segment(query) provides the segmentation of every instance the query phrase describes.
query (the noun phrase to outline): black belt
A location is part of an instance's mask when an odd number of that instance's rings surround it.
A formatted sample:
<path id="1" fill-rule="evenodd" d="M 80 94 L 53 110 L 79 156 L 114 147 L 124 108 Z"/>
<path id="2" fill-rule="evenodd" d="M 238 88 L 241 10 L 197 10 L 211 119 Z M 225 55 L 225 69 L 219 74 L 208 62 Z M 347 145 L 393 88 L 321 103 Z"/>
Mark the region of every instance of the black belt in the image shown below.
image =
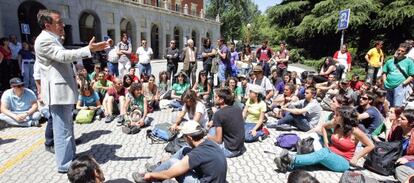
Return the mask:
<path id="1" fill-rule="evenodd" d="M 23 62 L 23 64 L 34 64 L 36 62 Z"/>

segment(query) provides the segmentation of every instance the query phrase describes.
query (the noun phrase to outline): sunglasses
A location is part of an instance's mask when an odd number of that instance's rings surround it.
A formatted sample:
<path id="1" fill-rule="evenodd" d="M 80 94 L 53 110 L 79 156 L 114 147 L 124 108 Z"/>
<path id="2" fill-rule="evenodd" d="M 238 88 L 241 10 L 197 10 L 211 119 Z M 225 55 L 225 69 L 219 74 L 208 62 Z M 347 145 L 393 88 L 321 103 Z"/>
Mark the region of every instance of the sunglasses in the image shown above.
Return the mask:
<path id="1" fill-rule="evenodd" d="M 366 97 L 361 97 L 362 100 L 368 100 L 370 98 Z"/>

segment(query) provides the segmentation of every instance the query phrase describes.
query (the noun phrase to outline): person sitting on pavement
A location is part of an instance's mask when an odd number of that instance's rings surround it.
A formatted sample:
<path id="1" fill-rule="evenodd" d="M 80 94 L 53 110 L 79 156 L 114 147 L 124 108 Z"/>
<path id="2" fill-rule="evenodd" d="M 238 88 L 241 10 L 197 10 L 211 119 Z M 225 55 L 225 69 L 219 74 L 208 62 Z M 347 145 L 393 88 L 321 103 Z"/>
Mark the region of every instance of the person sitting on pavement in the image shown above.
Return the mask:
<path id="1" fill-rule="evenodd" d="M 374 93 L 370 92 L 365 92 L 360 99 L 360 104 L 357 110 L 361 113 L 358 116 L 358 120 L 360 120 L 359 126 L 365 133 L 370 134 L 376 129 L 384 122 L 384 118 L 380 112 L 373 104 L 374 101 L 377 96 Z"/>
<path id="2" fill-rule="evenodd" d="M 95 81 L 96 83 L 97 79 L 97 76 L 100 71 L 101 73 L 101 68 L 100 64 L 96 64 L 94 67 L 94 71 L 92 73 L 88 74 L 88 81 L 91 81 L 92 86 L 93 85 Z"/>
<path id="3" fill-rule="evenodd" d="M 168 71 L 161 71 L 159 74 L 159 79 L 158 88 L 160 96 L 161 99 L 165 99 L 169 97 L 164 97 L 164 96 L 171 88 L 169 80 L 170 80 L 170 75 Z"/>
<path id="4" fill-rule="evenodd" d="M 126 88 L 129 88 L 133 82 L 133 80 L 132 76 L 128 75 L 130 74 L 125 74 L 123 77 L 122 83 L 124 84 L 122 85 Z"/>
<path id="5" fill-rule="evenodd" d="M 243 105 L 239 102 L 241 102 L 242 94 L 242 87 L 238 86 L 237 87 L 238 80 L 234 77 L 228 77 L 226 82 L 226 86 L 230 89 L 235 99 L 235 105 L 240 106 L 238 107 L 243 108 Z"/>
<path id="6" fill-rule="evenodd" d="M 354 74 L 353 73 L 352 78 L 349 84 L 351 88 L 355 91 L 360 89 L 360 88 L 363 84 L 364 82 L 360 80 L 359 81 L 359 76 L 358 74 Z"/>
<path id="7" fill-rule="evenodd" d="M 219 110 L 215 112 L 209 124 L 210 129 L 213 129 L 214 134 L 210 134 L 206 137 L 211 140 L 217 143 L 223 151 L 224 155 L 229 158 L 239 156 L 243 154 L 246 150 L 244 145 L 245 135 L 244 120 L 242 114 L 242 110 L 238 107 L 233 105 L 234 99 L 230 89 L 226 88 L 222 88 L 215 91 L 214 102 L 219 108 Z"/>
<path id="8" fill-rule="evenodd" d="M 140 78 L 136 75 L 135 74 L 136 68 L 132 67 L 130 69 L 129 67 L 129 72 L 126 74 L 124 75 L 128 75 L 132 77 L 132 81 L 135 82 L 139 83 L 141 82 Z"/>
<path id="9" fill-rule="evenodd" d="M 109 123 L 113 121 L 115 118 L 114 113 L 118 111 L 121 115 L 117 117 L 117 121 L 119 125 L 120 124 L 122 123 L 122 116 L 125 112 L 121 106 L 124 106 L 125 100 L 125 95 L 126 95 L 128 91 L 125 87 L 124 88 L 120 79 L 115 79 L 114 84 L 113 86 L 109 88 L 107 92 L 103 101 L 103 105 L 105 114 L 105 123 Z"/>
<path id="10" fill-rule="evenodd" d="M 285 87 L 288 83 L 292 83 L 291 76 L 290 78 L 290 73 L 286 72 L 286 73 L 287 74 L 283 75 L 283 80 L 279 82 L 275 85 L 275 96 L 280 95 L 278 94 L 282 94 L 284 93 L 284 89 Z"/>
<path id="11" fill-rule="evenodd" d="M 327 57 L 325 60 L 325 61 L 320 70 L 320 71 L 319 75 L 314 76 L 314 79 L 316 83 L 320 83 L 328 81 L 328 78 L 331 73 L 335 74 L 336 68 L 335 62 L 332 57 Z"/>
<path id="12" fill-rule="evenodd" d="M 264 138 L 269 135 L 269 133 L 267 129 L 263 126 L 265 118 L 266 107 L 266 103 L 263 101 L 262 97 L 262 92 L 263 92 L 261 87 L 257 85 L 255 85 L 250 88 L 250 92 L 249 94 L 250 98 L 246 101 L 245 107 L 243 111 L 243 117 L 245 120 L 245 142 L 254 142 L 258 140 L 262 140 Z"/>
<path id="13" fill-rule="evenodd" d="M 306 77 L 304 82 L 302 82 L 302 85 L 298 88 L 298 92 L 297 94 L 299 99 L 303 99 L 305 98 L 305 94 L 306 88 L 311 87 L 309 86 L 315 87 L 315 83 L 316 84 L 313 78 L 313 76 L 308 76 Z"/>
<path id="14" fill-rule="evenodd" d="M 151 113 L 154 110 L 158 110 L 159 108 L 160 95 L 158 89 L 157 85 L 155 83 L 155 77 L 154 75 L 150 75 L 148 80 L 149 81 L 142 84 L 143 93 L 151 109 L 152 110 L 147 112 Z"/>
<path id="15" fill-rule="evenodd" d="M 374 149 L 374 144 L 365 133 L 358 128 L 358 120 L 357 118 L 358 114 L 353 107 L 345 106 L 339 109 L 339 113 L 336 114 L 332 123 L 325 124 L 323 130 L 323 141 L 325 147 L 317 151 L 308 154 L 304 154 L 293 156 L 285 149 L 282 152 L 280 156 L 275 158 L 274 161 L 276 164 L 279 171 L 284 173 L 289 169 L 294 169 L 298 167 L 321 164 L 332 171 L 339 172 L 344 172 L 350 168 L 350 164 L 356 166 L 359 160 Z M 355 153 L 357 145 L 360 141 L 364 146 L 362 150 L 357 153 Z M 328 138 L 327 131 L 331 131 L 332 129 L 333 131 L 329 141 Z"/>
<path id="16" fill-rule="evenodd" d="M 1 109 L 0 120 L 7 123 L 11 125 L 18 126 L 26 127 L 35 126 L 39 127 L 39 119 L 41 118 L 41 114 L 38 110 L 37 98 L 33 91 L 24 87 L 24 82 L 19 78 L 16 77 L 9 80 L 11 88 L 6 90 L 2 95 L 1 100 Z"/>
<path id="17" fill-rule="evenodd" d="M 380 125 L 371 135 L 372 139 L 377 142 L 382 141 L 390 141 L 388 142 L 397 141 L 402 141 L 403 139 L 403 131 L 400 125 L 399 120 L 400 116 L 403 112 L 403 108 L 399 107 L 393 107 L 389 109 L 388 117 L 385 122 Z M 379 137 L 382 133 L 385 133 L 385 138 Z M 391 127 L 389 128 L 386 127 Z"/>
<path id="18" fill-rule="evenodd" d="M 198 97 L 204 101 L 205 103 L 209 102 L 212 89 L 211 85 L 208 80 L 206 71 L 203 70 L 199 72 L 197 83 L 193 86 L 192 90 L 196 91 Z"/>
<path id="19" fill-rule="evenodd" d="M 220 147 L 212 141 L 206 138 L 206 131 L 197 121 L 188 121 L 183 126 L 180 133 L 182 134 L 185 140 L 190 146 L 183 147 L 173 155 L 170 158 L 154 168 L 154 166 L 148 166 L 146 173 L 133 172 L 132 176 L 135 182 L 140 183 L 140 182 L 161 181 L 174 178 L 179 182 L 207 182 L 224 183 L 226 182 L 227 168 L 227 161 Z"/>
<path id="20" fill-rule="evenodd" d="M 321 83 L 319 83 L 315 84 L 315 88 L 317 89 L 317 96 L 323 99 L 327 92 L 334 95 L 338 92 L 332 92 L 332 90 L 337 90 L 338 88 L 338 83 L 335 78 L 335 76 L 334 74 L 330 74 L 328 78 L 328 81 Z M 327 91 L 331 90 L 331 92 L 329 92 Z"/>
<path id="21" fill-rule="evenodd" d="M 128 131 L 133 127 L 137 127 L 139 128 L 150 125 L 150 120 L 147 116 L 148 112 L 148 103 L 146 98 L 143 93 L 143 87 L 141 83 L 133 83 L 130 88 L 128 94 L 127 94 L 125 103 L 123 106 L 123 110 L 121 111 L 126 111 L 126 112 L 131 119 L 128 119 L 128 123 L 126 125 L 123 129 L 124 132 Z M 132 118 L 133 116 L 129 114 L 136 112 L 133 110 L 138 110 L 141 114 L 143 114 L 138 117 Z M 119 115 L 122 116 L 124 120 L 125 119 L 125 115 Z"/>
<path id="22" fill-rule="evenodd" d="M 280 107 L 285 112 L 287 112 L 283 118 L 277 121 L 276 125 L 271 124 L 267 126 L 270 128 L 282 126 L 291 125 L 296 127 L 302 131 L 308 131 L 313 128 L 318 124 L 321 114 L 322 109 L 320 105 L 315 98 L 316 92 L 316 88 L 312 87 L 308 87 L 305 92 L 305 99 L 300 100 L 296 102 Z"/>
<path id="23" fill-rule="evenodd" d="M 100 120 L 103 117 L 104 113 L 102 109 L 101 108 L 101 102 L 100 102 L 98 93 L 95 91 L 93 89 L 88 83 L 84 83 L 82 88 L 80 88 L 80 92 L 76 106 L 76 107 L 73 111 L 73 118 L 75 119 L 80 110 L 93 110 L 95 111 L 94 115 L 96 120 Z"/>
<path id="24" fill-rule="evenodd" d="M 187 78 L 186 74 L 182 71 L 177 75 L 177 83 L 173 83 L 172 88 L 171 97 L 173 100 L 170 105 L 174 108 L 181 108 L 182 106 L 181 98 L 185 91 L 190 88 L 190 84 L 187 82 Z"/>
<path id="25" fill-rule="evenodd" d="M 260 86 L 265 90 L 264 97 L 265 97 L 264 100 L 267 101 L 271 99 L 273 97 L 274 93 L 274 88 L 270 81 L 267 77 L 264 77 L 263 72 L 262 66 L 258 65 L 257 65 L 253 68 L 253 72 L 255 76 L 254 81 L 253 79 L 252 84 Z"/>
<path id="26" fill-rule="evenodd" d="M 113 84 L 113 83 L 105 78 L 105 73 L 103 72 L 99 72 L 98 74 L 97 81 L 93 84 L 93 88 L 96 92 L 97 91 L 101 101 L 102 101 L 107 91 Z"/>
<path id="27" fill-rule="evenodd" d="M 67 174 L 68 178 L 71 183 L 103 183 L 105 180 L 105 178 L 102 170 L 97 162 L 92 156 L 88 155 L 84 155 L 75 159 L 71 164 L 69 170 Z"/>
<path id="28" fill-rule="evenodd" d="M 207 127 L 208 117 L 207 109 L 206 108 L 202 101 L 196 96 L 196 92 L 192 90 L 188 89 L 182 96 L 182 100 L 184 104 L 181 111 L 180 112 L 176 118 L 175 122 L 171 127 L 171 129 L 175 131 L 179 130 L 181 122 L 184 120 L 190 120 L 198 122 L 201 126 L 205 128 Z"/>
<path id="29" fill-rule="evenodd" d="M 291 83 L 288 83 L 284 88 L 284 93 L 280 95 L 279 95 L 273 100 L 272 104 L 273 110 L 267 114 L 271 115 L 269 116 L 275 117 L 279 119 L 283 117 L 284 115 L 281 109 L 281 106 L 284 106 L 290 104 L 288 103 L 299 101 L 299 99 L 298 97 L 294 95 L 296 90 L 295 85 Z"/>

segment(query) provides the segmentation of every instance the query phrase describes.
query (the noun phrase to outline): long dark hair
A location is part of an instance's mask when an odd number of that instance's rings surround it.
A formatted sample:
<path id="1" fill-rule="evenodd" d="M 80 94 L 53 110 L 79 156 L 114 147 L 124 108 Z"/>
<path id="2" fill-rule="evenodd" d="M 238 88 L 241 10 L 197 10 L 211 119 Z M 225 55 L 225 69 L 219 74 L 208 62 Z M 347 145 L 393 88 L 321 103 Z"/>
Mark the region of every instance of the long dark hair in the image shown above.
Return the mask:
<path id="1" fill-rule="evenodd" d="M 165 73 L 166 77 L 167 75 L 165 83 L 168 83 L 168 80 L 170 80 L 170 76 L 171 77 L 169 72 L 167 71 L 163 71 L 159 73 L 159 83 L 164 82 L 163 80 L 162 82 L 162 74 L 163 76 Z"/>
<path id="2" fill-rule="evenodd" d="M 135 90 L 142 90 L 142 84 L 140 83 L 134 83 L 136 82 L 132 83 L 130 87 L 129 92 L 134 98 L 138 96 L 135 96 Z"/>
<path id="3" fill-rule="evenodd" d="M 125 74 L 123 78 L 123 86 L 127 88 L 134 82 L 132 76 L 128 74 Z M 131 84 L 130 84 L 125 81 L 129 78 L 131 80 Z"/>
<path id="4" fill-rule="evenodd" d="M 202 100 L 197 97 L 196 92 L 190 89 L 186 90 L 182 96 L 181 101 L 183 101 L 185 104 L 189 113 L 194 114 L 196 109 L 197 102 Z M 192 103 L 191 104 L 190 106 L 187 106 L 187 102 L 184 101 L 188 100 Z"/>
<path id="5" fill-rule="evenodd" d="M 207 91 L 208 89 L 208 85 L 209 83 L 207 78 L 207 72 L 203 70 L 199 72 L 198 79 L 198 84 L 201 84 L 203 87 L 203 91 Z M 203 82 L 205 83 L 202 82 L 201 77 L 203 75 L 205 75 L 206 77 L 205 81 Z"/>
<path id="6" fill-rule="evenodd" d="M 322 68 L 323 66 L 324 71 L 328 70 L 330 66 L 334 65 L 335 67 L 335 63 L 332 57 L 329 56 L 328 58 L 327 56 L 323 63 Z M 328 63 L 326 63 L 326 60 L 328 60 Z"/>
<path id="7" fill-rule="evenodd" d="M 353 127 L 357 127 L 358 125 L 358 121 L 357 116 L 358 118 L 358 113 L 354 107 L 348 106 L 343 106 L 339 108 L 339 113 L 342 118 L 342 123 L 341 128 L 346 136 L 348 136 L 351 131 L 352 131 Z"/>

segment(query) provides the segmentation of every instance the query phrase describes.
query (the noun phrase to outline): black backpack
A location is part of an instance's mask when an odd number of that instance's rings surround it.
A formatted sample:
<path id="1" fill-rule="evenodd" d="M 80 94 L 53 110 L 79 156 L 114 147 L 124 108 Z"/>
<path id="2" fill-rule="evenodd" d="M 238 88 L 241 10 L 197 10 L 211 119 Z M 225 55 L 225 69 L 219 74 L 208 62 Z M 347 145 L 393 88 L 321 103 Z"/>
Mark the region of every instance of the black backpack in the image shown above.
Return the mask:
<path id="1" fill-rule="evenodd" d="M 400 141 L 395 141 L 393 142 L 374 142 L 375 146 L 375 148 L 367 155 L 366 160 L 364 163 L 364 168 L 376 173 L 387 176 L 389 175 L 393 175 L 395 170 L 395 163 L 397 159 L 401 157 L 402 153 L 402 142 Z"/>

